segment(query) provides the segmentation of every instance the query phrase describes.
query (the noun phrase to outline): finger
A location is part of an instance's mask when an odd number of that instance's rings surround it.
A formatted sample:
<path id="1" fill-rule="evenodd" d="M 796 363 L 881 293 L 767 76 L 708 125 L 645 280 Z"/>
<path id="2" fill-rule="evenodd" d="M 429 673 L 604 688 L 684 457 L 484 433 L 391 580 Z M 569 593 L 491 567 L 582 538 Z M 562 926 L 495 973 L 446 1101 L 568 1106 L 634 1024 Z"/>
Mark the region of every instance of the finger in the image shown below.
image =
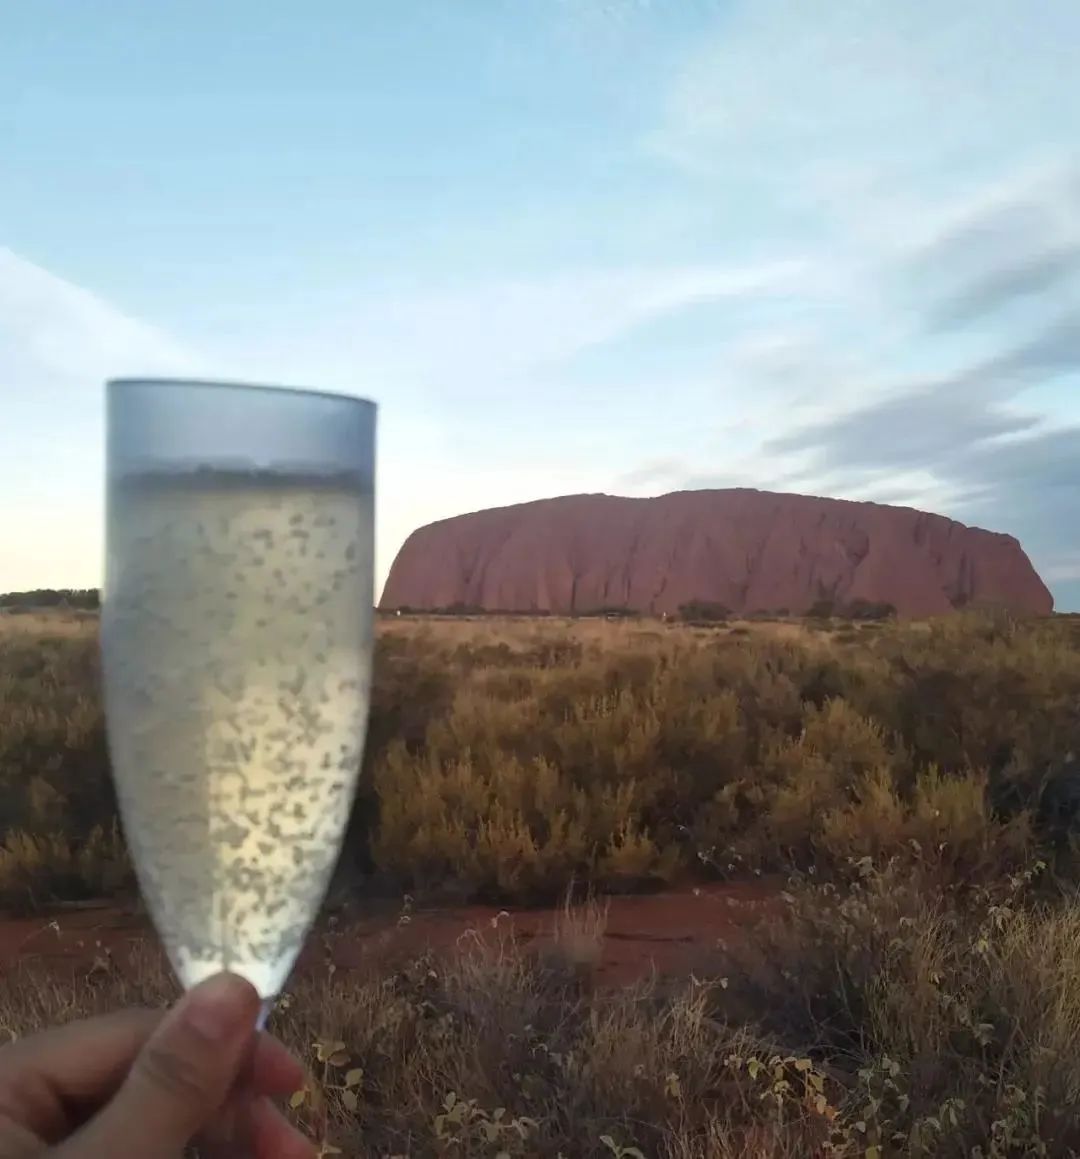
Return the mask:
<path id="1" fill-rule="evenodd" d="M 137 1055 L 115 1098 L 60 1150 L 69 1159 L 114 1154 L 131 1154 L 150 1159 L 175 1159 L 198 1131 L 210 1123 L 229 1095 L 249 1059 L 261 1000 L 252 986 L 237 975 L 221 974 L 205 981 L 186 994 L 163 1020 Z"/>
<path id="2" fill-rule="evenodd" d="M 264 1096 L 280 1096 L 291 1094 L 302 1087 L 306 1078 L 303 1066 L 279 1043 L 262 1033 L 252 1045 L 249 1057 L 225 1103 L 215 1116 L 213 1122 L 202 1132 L 200 1139 L 207 1156 L 237 1159 L 238 1152 L 247 1141 L 250 1133 L 250 1108 Z M 243 1147 L 244 1155 L 251 1148 Z"/>
<path id="3" fill-rule="evenodd" d="M 118 1091 L 136 1056 L 163 1019 L 162 1011 L 137 1009 L 84 1020 L 33 1035 L 0 1049 L 0 1115 L 16 1121 L 47 1143 L 54 1144 L 72 1133 Z M 272 1096 L 288 1095 L 304 1085 L 305 1069 L 280 1042 L 261 1032 L 252 1051 L 247 1081 L 254 1092 Z"/>
<path id="4" fill-rule="evenodd" d="M 197 1136 L 198 1153 L 202 1159 L 250 1159 L 250 1147 L 246 1144 L 249 1134 L 246 1107 L 254 1097 L 249 1090 L 237 1088 L 217 1112 L 212 1120 Z"/>
<path id="5" fill-rule="evenodd" d="M 272 1096 L 290 1095 L 304 1085 L 306 1074 L 304 1067 L 280 1042 L 264 1033 L 259 1033 L 252 1058 L 250 1073 L 246 1080 L 254 1090 L 261 1094 Z"/>
<path id="6" fill-rule="evenodd" d="M 284 1115 L 267 1099 L 248 1091 L 239 1091 L 234 1094 L 199 1138 L 200 1152 L 205 1159 L 272 1159 L 311 1159 L 315 1154 L 315 1145 L 288 1122 Z"/>
<path id="7" fill-rule="evenodd" d="M 49 1144 L 65 1137 L 119 1088 L 134 1059 L 162 1019 L 162 1013 L 149 1010 L 135 1010 L 82 1021 L 22 1039 L 0 1050 L 0 1114 L 20 1122 Z M 276 1079 L 284 1072 L 284 1063 L 274 1055 L 265 1061 L 261 1049 L 258 1055 L 262 1069 Z"/>
<path id="8" fill-rule="evenodd" d="M 23 1039 L 0 1049 L 0 1114 L 20 1123 L 50 1145 L 68 1136 L 118 1091 L 136 1056 L 164 1018 L 161 1011 L 132 1010 L 77 1022 Z M 304 1067 L 279 1042 L 262 1032 L 255 1043 L 247 1080 L 254 1091 L 271 1096 L 288 1095 L 304 1085 Z"/>
<path id="9" fill-rule="evenodd" d="M 284 1116 L 267 1098 L 255 1098 L 249 1106 L 249 1142 L 253 1159 L 315 1159 L 317 1152 L 315 1144 L 290 1123 Z"/>

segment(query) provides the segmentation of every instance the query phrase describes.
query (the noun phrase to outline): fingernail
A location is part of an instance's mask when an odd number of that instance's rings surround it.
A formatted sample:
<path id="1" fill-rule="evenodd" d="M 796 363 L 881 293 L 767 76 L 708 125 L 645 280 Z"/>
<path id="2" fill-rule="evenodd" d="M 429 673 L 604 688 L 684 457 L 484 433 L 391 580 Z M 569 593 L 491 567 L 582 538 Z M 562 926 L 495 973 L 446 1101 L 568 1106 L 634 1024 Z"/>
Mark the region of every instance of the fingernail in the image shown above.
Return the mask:
<path id="1" fill-rule="evenodd" d="M 253 1031 L 260 1006 L 258 994 L 246 980 L 235 974 L 223 973 L 209 978 L 192 989 L 182 1000 L 182 1017 L 189 1026 L 207 1040 L 222 1043 Z"/>

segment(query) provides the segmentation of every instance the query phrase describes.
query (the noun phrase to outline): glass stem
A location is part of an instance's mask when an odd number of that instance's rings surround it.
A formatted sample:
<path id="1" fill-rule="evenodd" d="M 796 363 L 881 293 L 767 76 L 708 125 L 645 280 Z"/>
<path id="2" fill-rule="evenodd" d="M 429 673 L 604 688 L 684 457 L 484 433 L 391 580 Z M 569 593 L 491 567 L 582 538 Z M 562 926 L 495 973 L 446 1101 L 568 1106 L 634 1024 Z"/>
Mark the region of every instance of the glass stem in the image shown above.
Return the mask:
<path id="1" fill-rule="evenodd" d="M 260 1032 L 265 1029 L 266 1023 L 271 1012 L 273 1010 L 275 999 L 271 997 L 263 1000 L 256 1022 L 256 1032 Z"/>

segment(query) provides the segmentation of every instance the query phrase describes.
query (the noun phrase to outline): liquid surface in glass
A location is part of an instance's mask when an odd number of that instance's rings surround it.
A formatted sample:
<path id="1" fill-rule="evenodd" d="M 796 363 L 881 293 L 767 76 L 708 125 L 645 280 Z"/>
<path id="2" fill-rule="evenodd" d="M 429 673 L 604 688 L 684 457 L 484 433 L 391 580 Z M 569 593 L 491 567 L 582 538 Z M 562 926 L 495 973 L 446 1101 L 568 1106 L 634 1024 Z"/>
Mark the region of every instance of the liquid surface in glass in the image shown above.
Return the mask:
<path id="1" fill-rule="evenodd" d="M 202 470 L 188 473 L 132 474 L 114 482 L 110 496 L 110 537 L 103 640 L 112 763 L 127 834 L 145 897 L 174 968 L 185 987 L 225 968 L 245 976 L 266 999 L 279 992 L 327 889 L 348 817 L 363 750 L 370 688 L 373 525 L 373 497 L 355 478 Z"/>

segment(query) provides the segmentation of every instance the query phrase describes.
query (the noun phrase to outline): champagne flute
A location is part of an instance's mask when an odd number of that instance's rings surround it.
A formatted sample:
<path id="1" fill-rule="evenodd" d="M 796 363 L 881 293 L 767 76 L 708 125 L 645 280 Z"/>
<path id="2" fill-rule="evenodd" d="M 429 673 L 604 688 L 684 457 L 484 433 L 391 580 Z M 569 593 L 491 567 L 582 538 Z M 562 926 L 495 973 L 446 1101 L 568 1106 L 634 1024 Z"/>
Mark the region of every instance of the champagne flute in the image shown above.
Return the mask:
<path id="1" fill-rule="evenodd" d="M 176 975 L 186 988 L 224 969 L 245 977 L 263 998 L 262 1022 L 289 975 L 326 892 L 341 847 L 358 779 L 367 725 L 373 645 L 374 404 L 352 397 L 271 387 L 174 380 L 115 380 L 107 384 L 107 515 L 102 647 L 108 742 L 121 815 L 142 892 Z"/>

